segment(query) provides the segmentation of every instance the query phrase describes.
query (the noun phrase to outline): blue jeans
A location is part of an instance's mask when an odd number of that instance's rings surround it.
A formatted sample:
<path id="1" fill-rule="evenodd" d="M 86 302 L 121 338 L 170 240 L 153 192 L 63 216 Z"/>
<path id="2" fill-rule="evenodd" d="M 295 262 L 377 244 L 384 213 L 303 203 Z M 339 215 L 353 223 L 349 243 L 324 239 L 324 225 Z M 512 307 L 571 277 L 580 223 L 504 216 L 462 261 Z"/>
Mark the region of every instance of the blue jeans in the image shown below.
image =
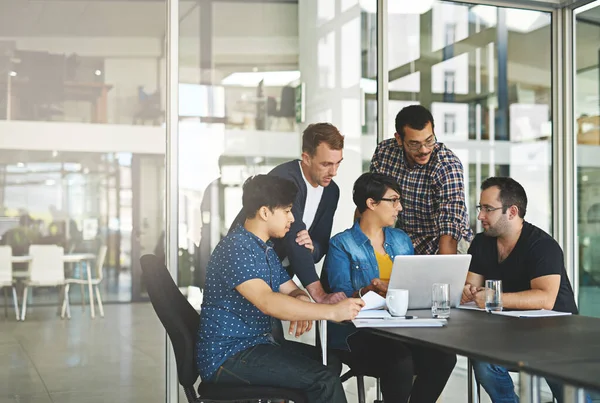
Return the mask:
<path id="1" fill-rule="evenodd" d="M 322 403 L 347 403 L 346 399 L 337 369 L 341 368 L 341 362 L 331 362 L 333 369 L 322 365 L 319 350 L 312 346 L 295 342 L 285 341 L 281 343 L 257 345 L 228 358 L 219 368 L 209 382 L 268 386 L 290 388 L 303 390 L 309 402 Z"/>
<path id="2" fill-rule="evenodd" d="M 514 385 L 509 373 L 509 370 L 504 367 L 484 362 L 474 361 L 472 363 L 477 382 L 483 387 L 490 397 L 493 403 L 519 403 L 519 398 L 514 390 Z M 547 384 L 551 390 L 554 397 L 558 403 L 562 403 L 564 399 L 562 383 L 546 379 Z M 586 393 L 586 402 L 591 403 L 591 397 Z"/>

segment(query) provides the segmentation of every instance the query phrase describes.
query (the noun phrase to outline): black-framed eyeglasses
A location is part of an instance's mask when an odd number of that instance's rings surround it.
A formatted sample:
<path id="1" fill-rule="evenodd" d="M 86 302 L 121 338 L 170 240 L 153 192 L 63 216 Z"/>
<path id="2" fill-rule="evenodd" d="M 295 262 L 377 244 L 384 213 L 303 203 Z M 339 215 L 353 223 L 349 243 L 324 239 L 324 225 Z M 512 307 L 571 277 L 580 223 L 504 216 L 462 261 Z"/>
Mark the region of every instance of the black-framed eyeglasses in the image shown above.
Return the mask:
<path id="1" fill-rule="evenodd" d="M 405 144 L 406 148 L 407 148 L 412 151 L 419 151 L 423 146 L 429 149 L 432 149 L 435 145 L 437 143 L 437 139 L 435 135 L 430 139 L 425 142 L 421 143 L 416 143 L 406 142 Z"/>
<path id="2" fill-rule="evenodd" d="M 398 206 L 400 202 L 400 198 L 382 198 L 379 200 L 384 201 L 391 202 L 394 208 Z"/>
<path id="3" fill-rule="evenodd" d="M 476 208 L 478 212 L 478 213 L 482 211 L 486 213 L 490 213 L 498 210 L 503 209 L 503 206 L 498 207 L 494 207 L 485 205 L 477 205 Z"/>

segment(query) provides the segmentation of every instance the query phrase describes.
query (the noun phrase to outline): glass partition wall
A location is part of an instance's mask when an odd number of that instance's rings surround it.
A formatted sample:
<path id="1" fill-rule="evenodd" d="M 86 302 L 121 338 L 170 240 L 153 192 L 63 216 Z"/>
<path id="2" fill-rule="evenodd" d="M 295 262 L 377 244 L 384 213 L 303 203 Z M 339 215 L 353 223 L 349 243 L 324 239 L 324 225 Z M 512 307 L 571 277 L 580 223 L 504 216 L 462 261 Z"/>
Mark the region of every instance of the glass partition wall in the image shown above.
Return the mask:
<path id="1" fill-rule="evenodd" d="M 30 244 L 55 244 L 63 247 L 65 255 L 87 253 L 97 256 L 103 245 L 108 249 L 102 265 L 103 279 L 100 288 L 104 302 L 128 302 L 144 298 L 138 261 L 141 254 L 153 252 L 160 241 L 164 226 L 164 155 L 165 145 L 164 110 L 165 90 L 164 45 L 166 0 L 141 2 L 104 2 L 84 0 L 68 2 L 54 1 L 49 2 L 31 1 L 0 2 L 0 241 L 13 247 L 15 254 L 26 254 Z M 54 304 L 58 298 L 55 290 L 40 288 L 29 294 L 30 304 Z M 69 263 L 65 274 L 78 277 L 84 269 L 84 263 Z M 77 303 L 83 294 L 72 292 L 72 302 Z"/>
<path id="2" fill-rule="evenodd" d="M 527 220 L 548 232 L 552 232 L 552 121 L 551 12 L 477 4 L 470 4 L 436 1 L 404 2 L 389 1 L 387 18 L 389 87 L 388 118 L 383 137 L 388 138 L 394 135 L 394 117 L 403 106 L 419 103 L 431 110 L 436 124 L 435 131 L 438 141 L 443 142 L 459 156 L 464 167 L 470 220 L 474 231 L 481 231 L 475 209 L 479 196 L 479 185 L 488 176 L 512 176 L 524 186 L 529 198 Z"/>
<path id="3" fill-rule="evenodd" d="M 600 1 L 595 1 L 574 10 L 573 21 L 574 40 L 573 47 L 573 123 L 575 149 L 577 198 L 575 203 L 577 248 L 578 265 L 579 305 L 582 314 L 600 317 L 600 255 L 598 244 L 600 237 L 600 88 Z"/>

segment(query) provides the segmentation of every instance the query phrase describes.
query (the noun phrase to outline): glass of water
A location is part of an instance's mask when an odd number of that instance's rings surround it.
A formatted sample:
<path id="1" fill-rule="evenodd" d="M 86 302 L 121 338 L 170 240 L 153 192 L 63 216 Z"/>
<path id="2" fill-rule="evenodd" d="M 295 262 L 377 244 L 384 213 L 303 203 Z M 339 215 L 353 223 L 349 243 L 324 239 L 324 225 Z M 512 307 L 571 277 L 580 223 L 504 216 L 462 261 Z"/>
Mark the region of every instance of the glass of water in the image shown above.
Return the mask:
<path id="1" fill-rule="evenodd" d="M 450 317 L 450 288 L 449 284 L 443 283 L 435 283 L 432 287 L 432 305 L 431 309 L 433 318 L 441 318 L 445 319 Z"/>
<path id="2" fill-rule="evenodd" d="M 485 309 L 487 312 L 498 311 L 502 311 L 503 307 L 502 302 L 502 280 L 485 280 Z"/>

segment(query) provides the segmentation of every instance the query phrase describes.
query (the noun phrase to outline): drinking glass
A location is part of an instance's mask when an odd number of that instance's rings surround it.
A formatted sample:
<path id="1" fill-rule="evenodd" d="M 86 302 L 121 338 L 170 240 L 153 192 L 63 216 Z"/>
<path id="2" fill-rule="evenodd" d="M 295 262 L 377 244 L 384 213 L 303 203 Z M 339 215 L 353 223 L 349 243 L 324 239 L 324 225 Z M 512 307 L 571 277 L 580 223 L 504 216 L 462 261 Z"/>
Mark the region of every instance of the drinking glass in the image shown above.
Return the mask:
<path id="1" fill-rule="evenodd" d="M 502 280 L 485 280 L 485 309 L 487 312 L 498 311 L 502 311 L 503 307 L 502 302 Z"/>
<path id="2" fill-rule="evenodd" d="M 443 283 L 435 283 L 432 287 L 432 305 L 431 309 L 433 318 L 441 318 L 445 319 L 450 317 L 450 288 L 449 284 Z"/>

